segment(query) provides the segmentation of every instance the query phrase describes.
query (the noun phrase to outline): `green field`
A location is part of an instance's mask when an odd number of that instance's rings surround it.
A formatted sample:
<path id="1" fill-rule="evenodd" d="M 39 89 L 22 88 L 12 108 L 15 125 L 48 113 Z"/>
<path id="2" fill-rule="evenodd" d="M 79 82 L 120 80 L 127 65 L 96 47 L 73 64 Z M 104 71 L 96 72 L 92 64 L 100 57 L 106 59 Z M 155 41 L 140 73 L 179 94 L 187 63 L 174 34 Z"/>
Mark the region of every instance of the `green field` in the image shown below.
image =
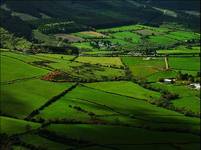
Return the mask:
<path id="1" fill-rule="evenodd" d="M 123 65 L 120 58 L 116 57 L 78 57 L 76 60 L 76 61 L 86 63 L 95 64 L 99 64 L 105 66 L 115 66 L 119 67 L 123 66 Z"/>
<path id="2" fill-rule="evenodd" d="M 33 31 L 33 38 L 32 53 L 23 49 L 17 50 L 13 48 L 2 47 L 0 50 L 1 54 L 1 100 L 0 121 L 1 129 L 0 133 L 3 140 L 3 146 L 8 145 L 14 150 L 71 150 L 176 150 L 200 150 L 200 89 L 189 85 L 200 82 L 200 59 L 200 44 L 198 43 L 200 34 L 196 32 L 175 24 L 164 24 L 160 26 L 152 26 L 135 24 L 121 26 L 102 29 L 97 29 L 90 27 L 64 32 L 66 26 L 52 28 L 52 34 L 44 34 L 35 27 Z M 50 19 L 44 20 L 44 26 L 62 25 L 62 22 L 55 22 Z M 172 12 L 169 10 L 153 8 L 167 15 Z M 128 1 L 130 5 L 140 5 L 132 1 Z M 74 50 L 78 53 L 67 56 Z M 168 83 L 167 79 L 175 81 Z M 114 4 L 109 0 L 107 4 Z M 103 11 L 102 14 L 111 13 Z M 165 65 L 167 60 L 169 68 Z M 48 49 L 43 49 L 41 44 Z"/>
<path id="3" fill-rule="evenodd" d="M 1 82 L 6 82 L 19 79 L 29 78 L 39 76 L 41 76 L 47 73 L 48 71 L 28 64 L 16 59 L 8 57 L 1 55 Z"/>
<path id="4" fill-rule="evenodd" d="M 35 129 L 40 127 L 40 124 L 26 121 L 12 118 L 1 116 L 0 117 L 1 121 L 0 122 L 1 128 L 0 133 L 2 133 L 0 134 L 5 133 L 9 135 L 18 134 L 27 132 L 27 127 L 28 125 L 30 129 Z"/>
<path id="5" fill-rule="evenodd" d="M 4 85 L 1 88 L 1 109 L 2 113 L 4 113 L 8 115 L 24 118 L 28 115 L 34 110 L 46 103 L 49 99 L 56 95 L 57 95 L 72 85 L 68 83 L 56 83 L 45 81 L 44 81 L 37 79 L 33 79 L 31 80 L 17 82 L 12 84 Z M 21 110 L 19 111 L 15 112 L 17 111 L 15 110 Z"/>
<path id="6" fill-rule="evenodd" d="M 157 72 L 163 71 L 165 66 L 164 58 L 161 57 L 157 58 L 135 57 L 123 57 L 122 59 L 123 61 L 129 68 L 132 73 L 133 76 L 139 78 L 146 78 L 146 77 L 151 75 Z"/>

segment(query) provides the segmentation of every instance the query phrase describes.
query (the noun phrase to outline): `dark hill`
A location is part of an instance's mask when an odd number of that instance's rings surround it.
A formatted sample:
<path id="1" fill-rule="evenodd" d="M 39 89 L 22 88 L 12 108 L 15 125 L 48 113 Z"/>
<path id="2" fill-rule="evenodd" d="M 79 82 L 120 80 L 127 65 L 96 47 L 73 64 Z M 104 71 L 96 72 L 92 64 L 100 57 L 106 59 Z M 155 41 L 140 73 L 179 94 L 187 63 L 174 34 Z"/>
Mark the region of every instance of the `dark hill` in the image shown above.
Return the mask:
<path id="1" fill-rule="evenodd" d="M 183 12 L 187 10 L 199 11 L 200 0 L 195 0 L 187 1 L 183 2 L 183 0 L 43 0 L 39 1 L 35 0 L 4 0 L 1 4 L 1 8 L 4 13 L 3 17 L 1 17 L 1 25 L 8 30 L 25 36 L 31 37 L 30 28 L 36 28 L 34 21 L 31 21 L 33 17 L 39 24 L 45 20 L 53 20 L 57 17 L 57 20 L 71 20 L 76 22 L 76 23 L 94 27 L 105 27 L 135 23 L 149 24 L 154 25 L 158 25 L 165 21 L 177 22 L 182 23 L 191 27 L 198 30 L 199 25 L 198 16 L 190 15 Z M 178 14 L 177 18 L 164 14 L 163 12 L 153 8 L 153 7 L 162 8 L 173 10 Z M 22 31 L 21 27 L 24 27 L 25 31 Z M 13 17 L 13 11 L 15 15 Z M 18 21 L 20 17 L 21 21 Z"/>

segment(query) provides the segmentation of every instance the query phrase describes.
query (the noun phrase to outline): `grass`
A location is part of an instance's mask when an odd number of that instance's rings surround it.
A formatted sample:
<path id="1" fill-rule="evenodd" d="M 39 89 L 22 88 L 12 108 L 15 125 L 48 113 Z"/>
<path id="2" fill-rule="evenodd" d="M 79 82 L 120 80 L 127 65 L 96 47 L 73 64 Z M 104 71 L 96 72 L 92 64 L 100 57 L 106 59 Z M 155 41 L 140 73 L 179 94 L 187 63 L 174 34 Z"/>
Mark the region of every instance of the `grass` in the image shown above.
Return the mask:
<path id="1" fill-rule="evenodd" d="M 96 64 L 107 66 L 115 66 L 119 67 L 123 66 L 123 65 L 120 58 L 118 57 L 78 57 L 76 60 L 76 61 L 85 63 Z"/>
<path id="2" fill-rule="evenodd" d="M 77 62 L 61 62 L 59 63 L 50 63 L 49 65 L 55 69 L 59 69 L 65 72 L 75 78 L 78 78 L 83 80 L 92 81 L 96 80 L 95 81 L 118 78 L 122 78 L 126 75 L 125 74 L 124 70 L 120 69 L 106 67 L 102 66 L 98 66 L 90 64 L 84 64 Z M 99 60 L 98 58 L 97 60 Z"/>
<path id="3" fill-rule="evenodd" d="M 103 33 L 112 32 L 117 32 L 128 31 L 132 31 L 144 29 L 145 27 L 141 25 L 128 25 L 130 26 L 125 26 L 117 27 L 106 29 L 101 29 L 97 31 Z"/>
<path id="4" fill-rule="evenodd" d="M 47 73 L 48 73 L 48 71 L 28 64 L 15 59 L 4 56 L 1 55 L 1 83 L 2 81 L 4 82 L 18 79 L 29 78 L 37 76 L 41 76 Z"/>
<path id="5" fill-rule="evenodd" d="M 35 39 L 40 41 L 41 42 L 51 45 L 56 45 L 60 42 L 53 36 L 47 35 L 42 33 L 38 30 L 33 30 L 33 36 Z"/>
<path id="6" fill-rule="evenodd" d="M 6 85 L 1 86 L 1 109 L 2 113 L 12 116 L 18 117 L 20 118 L 24 118 L 28 115 L 34 110 L 40 107 L 44 104 L 51 98 L 56 95 L 60 93 L 64 90 L 70 87 L 73 84 L 65 83 L 57 83 L 45 81 L 37 79 L 33 79 L 33 80 L 22 81 L 17 83 Z"/>
<path id="7" fill-rule="evenodd" d="M 176 57 L 169 57 L 169 61 L 170 67 L 176 70 L 182 70 L 197 71 L 197 73 L 200 69 L 200 58 L 198 57 L 178 57 L 180 58 Z"/>
<path id="8" fill-rule="evenodd" d="M 30 144 L 35 146 L 37 147 L 41 147 L 47 149 L 53 150 L 58 149 L 63 150 L 68 148 L 68 149 L 72 148 L 72 147 L 65 144 L 66 145 L 59 143 L 58 143 L 54 141 L 48 139 L 40 136 L 36 134 L 26 134 L 21 136 L 20 135 L 20 140 L 26 143 L 26 144 Z"/>
<path id="9" fill-rule="evenodd" d="M 200 99 L 199 101 L 200 92 L 196 90 L 192 89 L 188 88 L 190 87 L 184 86 L 171 85 L 159 83 L 152 83 L 151 85 L 156 88 L 164 89 L 176 94 L 178 94 L 180 98 L 173 101 L 172 102 L 175 107 L 180 108 L 184 108 L 185 110 L 189 110 L 196 113 L 200 113 Z"/>
<path id="10" fill-rule="evenodd" d="M 36 57 L 34 56 L 36 55 L 22 53 L 20 52 L 5 52 L 0 55 L 4 56 L 11 57 L 11 58 L 20 60 L 26 62 L 26 63 L 30 63 L 36 61 L 41 61 L 41 59 Z"/>
<path id="11" fill-rule="evenodd" d="M 79 48 L 80 49 L 81 49 L 93 50 L 93 48 L 90 43 L 91 42 L 83 42 L 79 43 L 73 43 L 72 45 Z"/>
<path id="12" fill-rule="evenodd" d="M 200 50 L 196 49 L 190 49 L 186 50 L 188 49 L 182 49 L 184 50 L 181 49 L 179 50 L 158 50 L 157 53 L 160 54 L 199 54 L 200 52 Z"/>
<path id="13" fill-rule="evenodd" d="M 102 91 L 91 89 L 84 87 L 78 87 L 70 93 L 67 95 L 72 98 L 77 98 L 92 101 L 90 102 L 95 102 L 102 105 L 105 105 L 119 111 L 123 113 L 134 114 L 139 114 L 144 115 L 142 114 L 147 114 L 147 115 L 152 113 L 156 115 L 158 114 L 167 113 L 174 114 L 176 113 L 168 110 L 158 108 L 155 106 L 151 105 L 148 103 L 144 101 L 140 100 L 135 100 L 135 99 L 117 95 L 115 94 L 110 94 Z M 104 100 L 103 98 L 104 96 Z"/>
<path id="14" fill-rule="evenodd" d="M 178 74 L 177 71 L 171 70 L 167 70 L 169 71 L 163 71 L 157 72 L 153 74 L 151 74 L 148 78 L 147 76 L 147 81 L 150 82 L 157 82 L 160 80 L 158 79 L 164 78 L 162 79 L 167 78 L 176 78 L 177 74 Z"/>
<path id="15" fill-rule="evenodd" d="M 95 89 L 102 90 L 108 92 L 110 92 L 127 96 L 130 96 L 139 99 L 143 99 L 147 100 L 151 98 L 149 97 L 155 98 L 159 98 L 160 96 L 160 94 L 156 92 L 145 89 L 137 84 L 131 82 L 123 81 L 121 82 L 106 82 L 94 83 L 84 84 L 87 86 Z"/>
<path id="16" fill-rule="evenodd" d="M 57 39 L 61 39 L 60 38 L 64 40 L 67 40 L 69 42 L 80 42 L 84 40 L 84 39 L 74 35 L 68 34 L 56 34 L 54 35 Z"/>
<path id="17" fill-rule="evenodd" d="M 63 96 L 61 99 L 50 106 L 42 111 L 39 115 L 36 116 L 36 118 L 51 119 L 60 119 L 60 120 L 64 119 L 81 121 L 90 122 L 92 118 L 90 117 L 89 112 L 92 112 L 97 115 L 111 115 L 115 113 L 113 112 L 112 112 L 103 106 L 99 106 L 95 104 L 85 101 L 68 97 L 68 95 Z M 76 109 L 73 107 L 79 107 L 88 112 L 83 112 Z"/>
<path id="18" fill-rule="evenodd" d="M 195 112 L 196 113 L 200 113 L 200 98 L 199 98 L 195 96 L 191 96 L 189 97 L 185 97 L 178 99 L 174 101 L 173 100 L 173 105 L 178 108 L 183 108 L 189 111 Z"/>
<path id="19" fill-rule="evenodd" d="M 27 126 L 29 126 L 32 128 L 30 129 L 35 129 L 40 127 L 40 124 L 26 121 L 12 118 L 0 116 L 0 121 L 1 119 L 0 124 L 1 128 L 0 133 L 3 134 L 1 133 L 6 133 L 8 135 L 18 134 L 23 133 L 27 131 Z"/>
<path id="20" fill-rule="evenodd" d="M 67 61 L 72 60 L 75 56 L 70 55 L 58 54 L 51 54 L 42 53 L 35 55 L 37 56 L 41 56 L 45 58 L 53 58 L 53 60 L 57 59 L 62 60 L 66 60 Z"/>
<path id="21" fill-rule="evenodd" d="M 167 37 L 169 36 L 161 35 L 157 35 L 153 36 L 150 36 L 149 38 L 149 42 L 159 46 L 171 46 L 177 43 L 178 41 L 174 39 Z"/>
<path id="22" fill-rule="evenodd" d="M 197 33 L 191 32 L 181 31 L 178 31 L 174 32 L 170 32 L 167 36 L 174 39 L 183 41 L 186 40 L 199 39 L 200 37 L 201 36 Z"/>
<path id="23" fill-rule="evenodd" d="M 160 57 L 156 58 L 151 58 L 147 60 L 147 58 L 139 57 L 122 57 L 123 62 L 128 66 L 134 77 L 141 78 L 146 78 L 146 77 L 151 75 L 157 72 L 162 71 L 164 70 L 165 64 L 164 58 Z"/>
<path id="24" fill-rule="evenodd" d="M 72 34 L 82 38 L 86 39 L 90 38 L 88 39 L 93 38 L 104 38 L 105 36 L 105 35 L 98 32 L 92 31 L 85 31 L 76 33 Z"/>
<path id="25" fill-rule="evenodd" d="M 62 125 L 51 125 L 47 128 L 48 130 L 53 131 L 61 135 L 66 137 L 70 137 L 76 139 L 81 139 L 93 142 L 94 143 L 112 145 L 133 145 L 131 144 L 147 145 L 155 143 L 162 144 L 174 143 L 193 142 L 199 143 L 199 136 L 195 136 L 190 134 L 181 133 L 169 132 L 162 132 L 154 131 L 150 131 L 143 129 L 136 128 L 122 127 L 103 125 L 64 125 L 60 124 Z M 98 135 L 100 136 L 95 136 Z"/>
<path id="26" fill-rule="evenodd" d="M 129 42 L 135 43 L 139 43 L 141 41 L 140 36 L 134 33 L 130 32 L 118 32 L 116 33 L 110 34 L 110 37 L 123 40 Z"/>

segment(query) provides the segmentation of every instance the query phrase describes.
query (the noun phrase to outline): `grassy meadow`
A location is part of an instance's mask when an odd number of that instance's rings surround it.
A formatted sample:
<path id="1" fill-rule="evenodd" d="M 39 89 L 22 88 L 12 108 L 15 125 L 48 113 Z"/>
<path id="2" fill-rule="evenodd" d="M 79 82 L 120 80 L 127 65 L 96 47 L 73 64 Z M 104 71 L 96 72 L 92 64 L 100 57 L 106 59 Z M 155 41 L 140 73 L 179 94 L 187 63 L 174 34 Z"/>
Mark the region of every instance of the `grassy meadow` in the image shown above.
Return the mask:
<path id="1" fill-rule="evenodd" d="M 68 150 L 72 149 L 81 150 L 131 150 L 135 149 L 140 150 L 196 150 L 200 149 L 200 90 L 190 85 L 200 81 L 200 46 L 198 42 L 200 39 L 200 34 L 190 30 L 179 29 L 175 27 L 163 26 L 155 27 L 137 24 L 101 29 L 91 29 L 69 33 L 59 33 L 49 34 L 41 33 L 37 28 L 33 32 L 35 39 L 42 44 L 50 46 L 55 45 L 58 49 L 58 42 L 65 45 L 65 53 L 48 51 L 43 51 L 28 53 L 5 48 L 0 50 L 1 60 L 1 112 L 1 129 L 0 134 L 10 145 L 13 150 L 50 150 Z M 73 54 L 67 53 L 78 50 L 79 54 Z M 166 68 L 165 58 L 167 58 L 169 68 Z M 166 82 L 165 79 L 171 79 L 171 82 Z"/>

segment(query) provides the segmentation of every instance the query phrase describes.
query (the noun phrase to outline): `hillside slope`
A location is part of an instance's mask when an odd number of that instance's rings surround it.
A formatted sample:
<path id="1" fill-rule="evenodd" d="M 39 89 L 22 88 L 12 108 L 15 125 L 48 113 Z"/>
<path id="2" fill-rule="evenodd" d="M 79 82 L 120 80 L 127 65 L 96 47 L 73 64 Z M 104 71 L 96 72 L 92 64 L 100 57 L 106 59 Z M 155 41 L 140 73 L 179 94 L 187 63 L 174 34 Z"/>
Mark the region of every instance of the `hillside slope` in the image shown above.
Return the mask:
<path id="1" fill-rule="evenodd" d="M 194 28 L 199 26 L 198 16 L 192 15 L 199 12 L 199 8 L 200 2 L 196 0 L 185 2 L 181 2 L 169 0 L 168 1 L 158 0 L 154 0 L 150 1 L 144 0 L 141 1 L 137 0 L 86 0 L 62 0 L 58 1 L 54 0 L 37 1 L 29 0 L 31 1 L 17 0 L 4 0 L 1 4 L 1 8 L 5 15 L 1 17 L 2 21 L 1 25 L 8 30 L 29 37 L 31 33 L 29 28 L 27 27 L 27 23 L 31 24 L 31 28 L 35 27 L 33 21 L 40 20 L 39 22 L 43 22 L 45 20 L 58 19 L 69 20 L 77 22 L 77 23 L 95 27 L 101 27 L 101 28 L 110 26 L 128 24 L 132 23 L 151 24 L 157 25 L 167 21 L 183 23 L 184 24 Z M 26 28 L 26 34 L 22 31 L 20 27 L 22 23 L 19 26 L 19 21 L 12 21 L 20 18 Z M 10 22 L 16 22 L 14 29 Z M 191 13 L 183 13 L 186 11 Z"/>

